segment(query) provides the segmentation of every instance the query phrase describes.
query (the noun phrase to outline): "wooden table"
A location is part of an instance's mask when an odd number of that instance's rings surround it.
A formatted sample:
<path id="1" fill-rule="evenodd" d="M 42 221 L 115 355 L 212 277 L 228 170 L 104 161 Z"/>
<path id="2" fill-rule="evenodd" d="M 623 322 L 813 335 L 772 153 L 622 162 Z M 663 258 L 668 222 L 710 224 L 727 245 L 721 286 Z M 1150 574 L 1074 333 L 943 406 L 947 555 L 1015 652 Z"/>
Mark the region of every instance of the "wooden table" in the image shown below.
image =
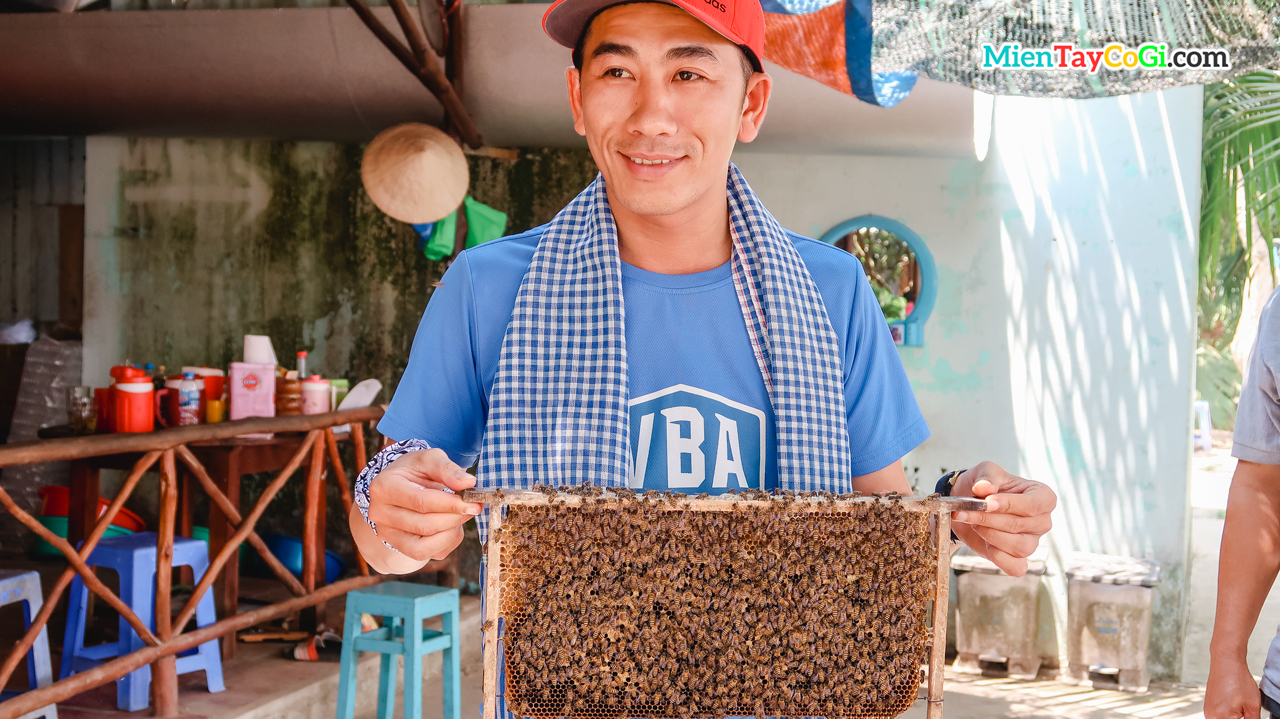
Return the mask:
<path id="1" fill-rule="evenodd" d="M 237 437 L 189 442 L 188 447 L 204 466 L 234 507 L 240 508 L 241 476 L 262 472 L 278 472 L 286 467 L 305 439 L 303 433 L 277 433 L 271 439 Z M 84 538 L 96 519 L 100 469 L 130 470 L 142 453 L 120 453 L 73 460 L 67 540 L 75 547 Z M 325 485 L 325 442 L 316 442 L 304 463 L 306 480 L 303 542 L 314 547 L 318 558 L 310 581 L 303 580 L 310 591 L 325 584 L 325 535 L 327 508 Z M 238 612 L 239 572 L 238 554 L 232 553 L 212 587 L 218 618 L 234 617 Z M 209 502 L 209 556 L 216 557 L 235 532 L 235 526 L 215 502 Z M 177 535 L 190 537 L 192 532 L 191 491 L 195 483 L 186 467 L 179 467 L 180 499 Z M 320 603 L 302 610 L 302 630 L 314 631 L 324 616 L 325 604 Z M 364 451 L 362 432 L 335 435 L 331 452 L 336 455 L 336 442 L 351 439 L 356 443 L 357 467 L 362 466 Z M 236 641 L 222 641 L 222 654 L 227 660 L 236 654 Z M 182 581 L 192 584 L 188 569 Z"/>
<path id="2" fill-rule="evenodd" d="M 351 506 L 351 494 L 332 428 L 350 425 L 353 441 L 359 449 L 362 423 L 381 419 L 383 407 L 363 407 L 315 415 L 246 419 L 216 424 L 177 427 L 156 432 L 82 436 L 22 442 L 0 446 L 0 468 L 51 461 L 75 462 L 70 525 L 74 528 L 73 541 L 85 537 L 79 549 L 41 523 L 0 486 L 0 505 L 33 533 L 52 544 L 69 563 L 49 589 L 45 604 L 0 664 L 0 686 L 4 686 L 45 629 L 64 592 L 78 576 L 88 590 L 114 608 L 148 645 L 99 667 L 26 692 L 2 704 L 0 716 L 16 717 L 120 678 L 144 665 L 151 665 L 154 715 L 168 717 L 179 715 L 176 655 L 219 636 L 233 642 L 235 632 L 315 606 L 346 592 L 385 581 L 382 576 L 371 576 L 365 562 L 358 562 L 359 575 L 317 589 L 315 580 L 324 564 L 323 546 L 308 542 L 303 547 L 303 578 L 301 582 L 272 555 L 254 528 L 264 511 L 297 470 L 308 465 L 305 502 L 313 508 L 305 517 L 307 537 L 323 536 L 317 509 L 322 499 L 326 452 L 345 506 Z M 148 472 L 158 472 L 159 512 L 156 536 L 156 582 L 154 624 L 145 623 L 115 591 L 103 584 L 86 562 L 103 534 Z M 179 463 L 188 470 L 217 506 L 240 526 L 175 616 L 172 589 L 172 552 L 178 512 Z M 188 445 L 264 433 L 307 433 L 292 458 L 272 479 L 247 515 L 232 503 Z M 193 620 L 201 598 L 212 586 L 242 540 L 259 550 L 274 575 L 291 591 L 293 598 L 185 631 Z M 97 517 L 99 469 L 104 466 L 118 466 L 128 456 L 139 457 L 101 518 Z M 428 564 L 425 571 L 442 571 L 446 562 Z"/>

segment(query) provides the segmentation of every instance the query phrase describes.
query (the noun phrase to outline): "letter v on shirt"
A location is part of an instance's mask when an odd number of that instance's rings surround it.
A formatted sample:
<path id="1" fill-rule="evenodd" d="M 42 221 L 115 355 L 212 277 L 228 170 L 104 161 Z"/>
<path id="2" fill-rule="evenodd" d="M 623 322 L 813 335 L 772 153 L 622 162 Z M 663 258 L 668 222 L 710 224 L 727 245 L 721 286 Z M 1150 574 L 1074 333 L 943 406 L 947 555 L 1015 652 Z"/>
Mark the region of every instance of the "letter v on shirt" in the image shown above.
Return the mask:
<path id="1" fill-rule="evenodd" d="M 733 489 L 777 487 L 777 452 L 771 400 L 751 346 L 728 263 L 706 272 L 667 276 L 622 264 L 628 366 L 631 487 L 714 494 Z M 478 457 L 501 346 L 520 284 L 544 227 L 492 242 L 464 251 L 444 275 L 423 316 L 406 370 L 378 430 L 396 440 L 418 438 L 446 451 L 455 462 L 469 467 Z M 857 259 L 838 248 L 790 234 L 820 292 L 840 344 L 853 476 L 871 473 L 899 459 L 929 436 L 879 305 Z"/>

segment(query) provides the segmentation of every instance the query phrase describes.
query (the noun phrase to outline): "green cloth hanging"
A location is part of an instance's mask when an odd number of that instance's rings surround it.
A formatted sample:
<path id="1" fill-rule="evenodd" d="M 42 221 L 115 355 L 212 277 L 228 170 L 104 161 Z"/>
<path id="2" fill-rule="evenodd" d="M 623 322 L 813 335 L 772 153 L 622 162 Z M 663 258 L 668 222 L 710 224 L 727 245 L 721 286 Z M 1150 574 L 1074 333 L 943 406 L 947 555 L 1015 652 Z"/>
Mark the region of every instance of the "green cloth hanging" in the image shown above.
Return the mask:
<path id="1" fill-rule="evenodd" d="M 465 248 L 470 248 L 474 246 L 504 236 L 508 218 L 507 214 L 479 202 L 468 196 L 464 198 L 464 204 L 468 228 Z"/>
<path id="2" fill-rule="evenodd" d="M 427 259 L 433 261 L 438 261 L 453 254 L 456 239 L 457 223 L 457 210 L 435 223 L 430 238 L 424 247 L 424 254 Z"/>

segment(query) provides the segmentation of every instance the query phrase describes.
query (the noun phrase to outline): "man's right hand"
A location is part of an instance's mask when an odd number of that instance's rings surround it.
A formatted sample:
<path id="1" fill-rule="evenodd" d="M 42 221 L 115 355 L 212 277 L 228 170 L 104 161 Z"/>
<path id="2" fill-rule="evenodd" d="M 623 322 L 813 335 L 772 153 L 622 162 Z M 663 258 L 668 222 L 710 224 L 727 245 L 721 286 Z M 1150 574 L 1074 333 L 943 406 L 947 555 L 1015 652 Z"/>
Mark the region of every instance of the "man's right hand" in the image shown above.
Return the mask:
<path id="1" fill-rule="evenodd" d="M 1221 661 L 1211 658 L 1210 671 L 1206 689 L 1204 708 L 1205 719 L 1259 719 L 1261 712 L 1261 701 L 1258 685 L 1244 661 Z"/>
<path id="2" fill-rule="evenodd" d="M 371 480 L 369 490 L 369 519 L 378 527 L 375 535 L 356 507 L 352 508 L 350 523 L 353 535 L 362 555 L 373 568 L 383 573 L 406 573 L 414 571 L 433 559 L 445 558 L 463 540 L 463 524 L 483 510 L 484 504 L 463 502 L 456 493 L 475 486 L 475 478 L 453 462 L 439 448 L 410 452 L 398 458 Z M 399 555 L 382 544 L 383 540 L 399 551 Z"/>

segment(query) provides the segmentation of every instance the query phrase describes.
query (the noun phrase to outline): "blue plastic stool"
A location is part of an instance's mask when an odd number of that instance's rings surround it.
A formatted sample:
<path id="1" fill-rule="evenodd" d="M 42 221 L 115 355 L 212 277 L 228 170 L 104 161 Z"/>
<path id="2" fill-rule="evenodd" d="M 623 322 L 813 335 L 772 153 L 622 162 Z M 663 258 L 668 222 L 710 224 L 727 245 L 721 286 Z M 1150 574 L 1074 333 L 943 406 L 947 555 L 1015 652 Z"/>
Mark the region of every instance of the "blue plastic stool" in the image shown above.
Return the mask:
<path id="1" fill-rule="evenodd" d="M 39 574 L 34 571 L 12 570 L 0 570 L 0 606 L 22 602 L 25 626 L 29 629 L 32 618 L 42 609 L 43 599 Z M 40 632 L 27 655 L 28 686 L 32 688 L 44 687 L 52 683 L 53 679 L 46 626 Z M 33 719 L 38 716 L 47 719 L 57 719 L 56 705 L 52 704 L 24 715 L 20 719 Z M 0 701 L 5 701 L 21 693 L 14 691 L 2 691 L 0 695 Z"/>
<path id="2" fill-rule="evenodd" d="M 396 682 L 395 655 L 404 655 L 404 694 L 403 719 L 422 719 L 422 657 L 432 652 L 443 651 L 443 719 L 460 719 L 460 688 L 459 593 L 457 589 L 398 582 L 388 582 L 348 593 L 341 658 L 337 719 L 353 719 L 355 712 L 355 694 L 357 675 L 357 651 L 381 652 L 378 719 L 391 719 L 394 711 Z M 384 627 L 367 632 L 361 632 L 361 613 L 384 616 Z M 442 617 L 442 631 L 423 630 L 423 620 L 437 616 Z"/>
<path id="3" fill-rule="evenodd" d="M 137 615 L 141 621 L 154 630 L 154 610 L 157 552 L 157 535 L 151 531 L 124 536 L 101 539 L 87 561 L 88 565 L 114 569 L 120 577 L 120 597 Z M 78 575 L 72 582 L 62 658 L 61 678 L 98 666 L 106 660 L 144 648 L 144 643 L 124 618 L 119 618 L 118 642 L 85 648 L 84 644 L 88 593 Z M 190 651 L 178 655 L 176 662 L 178 674 L 204 670 L 209 692 L 221 692 L 224 688 L 218 639 L 213 639 Z M 117 681 L 117 706 L 121 711 L 138 711 L 149 706 L 150 666 L 145 665 Z M 209 566 L 207 544 L 203 541 L 175 536 L 173 566 L 191 566 L 197 584 Z M 200 628 L 216 622 L 212 593 L 206 592 L 197 605 L 196 624 Z"/>

